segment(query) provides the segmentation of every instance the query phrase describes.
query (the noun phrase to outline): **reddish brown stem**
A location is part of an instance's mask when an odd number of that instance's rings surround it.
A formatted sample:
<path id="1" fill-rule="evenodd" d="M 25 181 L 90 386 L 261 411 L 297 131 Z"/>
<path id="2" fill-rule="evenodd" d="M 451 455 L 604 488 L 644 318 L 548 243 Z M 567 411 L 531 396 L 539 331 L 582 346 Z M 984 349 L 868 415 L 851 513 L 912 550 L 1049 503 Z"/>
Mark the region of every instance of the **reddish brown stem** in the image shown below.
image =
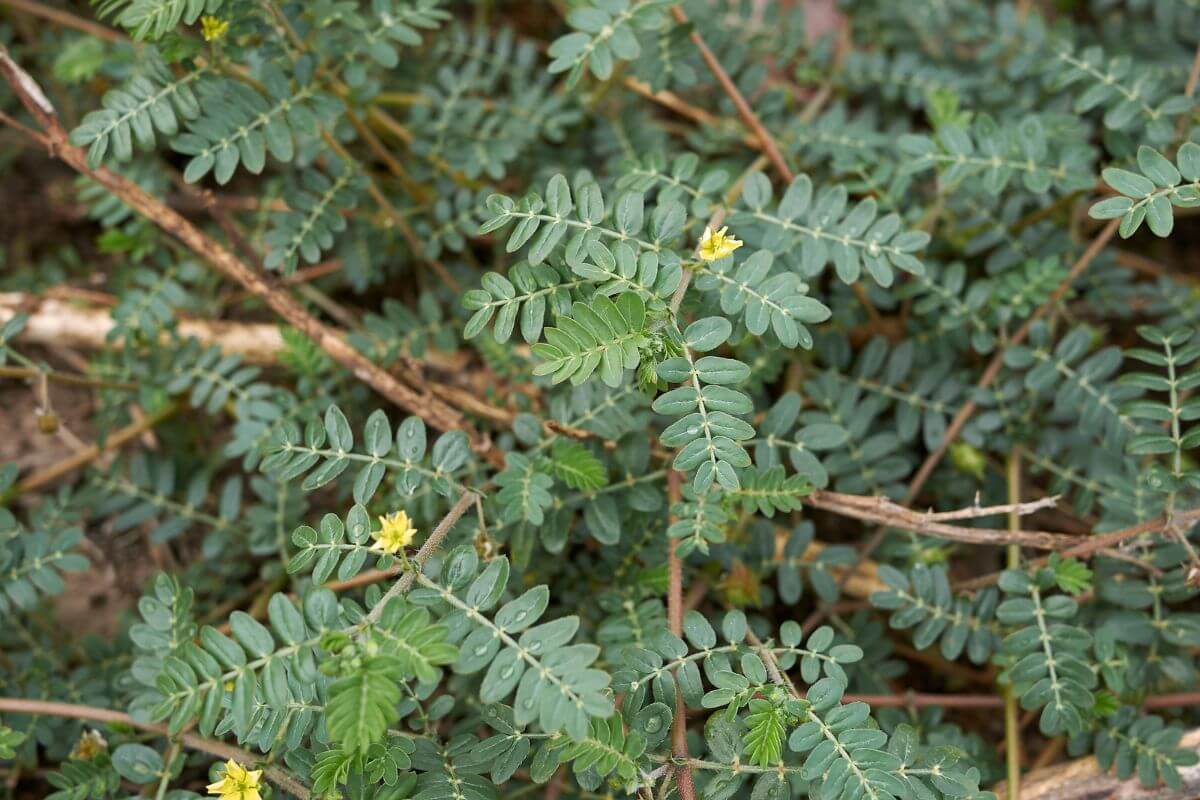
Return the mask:
<path id="1" fill-rule="evenodd" d="M 696 46 L 706 64 L 727 96 L 730 98 L 743 122 L 756 137 L 763 151 L 777 172 L 788 182 L 792 181 L 793 175 L 774 140 L 761 123 L 735 84 L 704 40 L 697 29 L 693 28 L 689 38 Z M 681 24 L 687 24 L 689 19 L 681 7 L 677 5 L 671 7 L 673 17 Z"/>
<path id="2" fill-rule="evenodd" d="M 86 465 L 100 457 L 103 453 L 118 449 L 149 430 L 175 413 L 179 407 L 172 403 L 152 414 L 145 416 L 125 427 L 112 433 L 105 438 L 102 445 L 93 444 L 62 460 L 29 475 L 22 480 L 5 495 L 0 495 L 0 500 L 6 500 L 18 495 L 41 488 Z"/>
<path id="3" fill-rule="evenodd" d="M 681 691 L 676 680 L 676 694 L 675 711 L 672 728 L 672 754 L 685 762 L 675 766 L 675 777 L 682 800 L 696 800 L 690 765 L 685 761 L 690 757 L 686 737 L 686 708 Z M 668 542 L 668 627 L 675 636 L 682 636 L 682 622 L 684 605 L 683 598 L 682 560 L 677 551 L 678 539 L 670 538 Z M 668 474 L 668 504 L 669 522 L 674 523 L 673 507 L 681 499 L 681 474 L 672 469 Z"/>

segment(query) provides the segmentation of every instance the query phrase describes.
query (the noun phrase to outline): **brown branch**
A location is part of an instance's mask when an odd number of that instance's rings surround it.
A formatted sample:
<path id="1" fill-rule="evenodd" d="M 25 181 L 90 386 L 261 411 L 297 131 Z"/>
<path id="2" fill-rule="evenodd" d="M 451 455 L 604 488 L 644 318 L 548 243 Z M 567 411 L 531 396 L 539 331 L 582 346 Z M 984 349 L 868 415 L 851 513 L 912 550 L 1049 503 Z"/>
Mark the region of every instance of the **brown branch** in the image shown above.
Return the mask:
<path id="1" fill-rule="evenodd" d="M 694 27 L 689 37 L 696 46 L 706 64 L 725 93 L 733 103 L 744 124 L 751 131 L 775 169 L 787 182 L 791 182 L 793 176 L 774 140 L 761 123 L 735 84 L 701 36 L 698 29 Z M 673 5 L 670 10 L 678 23 L 687 24 L 689 20 L 686 14 L 679 5 Z"/>
<path id="2" fill-rule="evenodd" d="M 1101 230 L 1070 269 L 1067 275 L 1046 301 L 1037 308 L 1005 345 L 997 350 L 975 386 L 980 390 L 988 388 L 998 375 L 1008 349 L 1023 342 L 1030 332 L 1034 323 L 1048 313 L 1069 289 L 1071 285 L 1096 257 L 1116 232 L 1120 221 L 1114 219 Z M 977 409 L 977 403 L 972 398 L 962 406 L 951 421 L 934 451 L 923 462 L 911 481 L 903 501 L 904 506 L 911 504 L 944 456 L 950 446 Z M 881 527 L 876 530 L 857 555 L 856 562 L 869 558 L 883 541 L 888 529 Z M 803 631 L 810 631 L 824 618 L 826 610 L 823 606 L 811 613 L 802 626 Z"/>
<path id="3" fill-rule="evenodd" d="M 346 580 L 332 581 L 321 585 L 325 588 L 335 592 L 346 591 L 384 581 L 403 574 L 404 570 L 400 567 L 394 567 L 386 570 L 373 569 L 362 572 Z"/>
<path id="4" fill-rule="evenodd" d="M 848 694 L 843 696 L 842 703 L 848 703 L 858 701 L 867 703 L 873 708 L 891 707 L 896 708 L 917 708 L 934 707 L 957 708 L 1000 708 L 1004 701 L 996 695 L 980 694 L 939 694 L 912 692 L 905 692 L 897 694 Z"/>
<path id="5" fill-rule="evenodd" d="M 244 765 L 262 764 L 266 778 L 300 800 L 308 800 L 311 792 L 301 781 L 282 767 L 262 762 L 261 756 L 228 744 L 189 733 L 173 736 L 165 725 L 137 720 L 122 712 L 82 705 L 32 699 L 0 697 L 0 712 L 41 716 L 50 716 L 127 726 L 146 731 L 180 741 L 187 747 L 223 759 L 232 759 Z"/>
<path id="6" fill-rule="evenodd" d="M 1161 577 L 1163 574 L 1163 570 L 1136 557 L 1135 555 L 1113 548 L 1106 547 L 1096 551 L 1096 554 L 1109 558 L 1136 566 L 1154 577 Z"/>
<path id="7" fill-rule="evenodd" d="M 1199 79 L 1200 81 L 1200 45 L 1196 50 L 1185 88 L 1185 94 L 1190 97 L 1194 94 Z"/>
<path id="8" fill-rule="evenodd" d="M 105 168 L 91 169 L 85 152 L 67 142 L 67 133 L 59 122 L 53 108 L 36 82 L 12 60 L 5 48 L 0 45 L 0 70 L 27 109 L 41 125 L 49 141 L 52 154 L 108 189 L 128 205 L 187 246 L 218 271 L 246 288 L 294 327 L 301 331 L 332 358 L 393 403 L 420 417 L 438 430 L 466 430 L 476 451 L 489 456 L 492 450 L 490 442 L 467 424 L 459 412 L 433 396 L 426 389 L 419 391 L 405 384 L 369 360 L 350 345 L 340 331 L 327 326 L 311 315 L 287 292 L 274 285 L 178 213 L 131 181 Z"/>
<path id="9" fill-rule="evenodd" d="M 699 107 L 687 102 L 674 93 L 665 90 L 655 91 L 645 82 L 633 77 L 626 77 L 621 80 L 626 87 L 637 94 L 679 114 L 705 127 L 716 128 L 720 126 L 722 119 Z M 748 133 L 744 138 L 747 145 L 756 149 L 761 149 L 761 143 Z"/>
<path id="10" fill-rule="evenodd" d="M 1142 702 L 1142 707 L 1148 709 L 1193 707 L 1200 704 L 1200 692 L 1186 692 L 1173 694 L 1153 695 L 1148 697 Z"/>
<path id="11" fill-rule="evenodd" d="M 1021 502 L 1017 501 L 1006 504 L 986 507 L 980 506 L 978 495 L 974 505 L 953 511 L 943 512 L 927 512 L 924 516 L 935 521 L 944 521 L 958 519 L 978 518 L 987 516 L 1008 515 L 1025 516 L 1044 509 L 1054 509 L 1062 496 L 1055 495 L 1043 497 L 1032 501 Z"/>
<path id="12" fill-rule="evenodd" d="M 682 800 L 695 800 L 696 795 L 690 765 L 686 761 L 689 757 L 686 735 L 686 707 L 681 690 L 676 679 L 675 710 L 671 734 L 673 755 L 685 762 L 675 766 L 674 775 Z M 668 540 L 668 628 L 676 637 L 682 637 L 683 593 L 682 560 L 677 551 L 679 540 L 673 537 Z M 669 524 L 674 522 L 673 509 L 681 497 L 681 474 L 671 469 L 668 473 L 668 510 Z"/>
<path id="13" fill-rule="evenodd" d="M 0 123 L 14 129 L 19 133 L 36 142 L 46 147 L 50 146 L 49 139 L 35 129 L 25 125 L 4 112 L 0 112 Z"/>
<path id="14" fill-rule="evenodd" d="M 1091 537 L 1081 544 L 1063 551 L 1061 555 L 1065 558 L 1071 557 L 1080 558 L 1088 557 L 1097 552 L 1117 545 L 1129 539 L 1148 533 L 1158 533 L 1166 531 L 1171 527 L 1200 521 L 1200 508 L 1174 512 L 1176 513 L 1116 531 Z M 1040 560 L 1037 564 L 1041 565 L 1045 562 Z"/>
<path id="15" fill-rule="evenodd" d="M 724 126 L 737 125 L 735 121 L 716 116 L 707 111 L 684 100 L 674 93 L 664 90 L 655 91 L 646 83 L 634 77 L 625 77 L 621 81 L 629 90 L 702 126 L 715 130 Z M 740 137 L 741 142 L 750 149 L 763 152 L 764 148 L 759 139 L 752 133 L 743 133 Z"/>
<path id="16" fill-rule="evenodd" d="M 291 286 L 310 282 L 343 269 L 343 262 L 337 259 L 332 259 L 300 268 L 291 274 L 280 277 L 279 285 Z M 229 204 L 222 202 L 220 197 L 213 195 L 213 200 L 219 208 L 230 208 Z M 233 297 L 232 302 L 252 296 L 243 290 Z"/>
<path id="17" fill-rule="evenodd" d="M 1046 315 L 1069 289 L 1071 285 L 1096 257 L 1116 232 L 1120 221 L 1114 219 L 1099 232 L 1051 295 L 1032 314 L 1002 348 L 998 349 L 981 376 L 975 387 L 980 390 L 988 388 L 998 375 L 1003 365 L 1005 355 L 1009 349 L 1022 343 L 1028 336 L 1034 323 Z M 926 458 L 910 483 L 904 502 L 910 505 L 945 454 L 948 448 L 978 408 L 974 400 L 968 400 L 959 410 L 947 428 L 937 448 Z"/>
<path id="18" fill-rule="evenodd" d="M 81 374 L 67 373 L 49 369 L 40 369 L 21 367 L 12 367 L 2 366 L 0 370 L 0 378 L 25 379 L 42 379 L 55 383 L 61 383 L 67 385 L 112 389 L 126 391 L 134 391 L 140 388 L 137 384 L 113 381 Z M 1 317 L 0 322 L 4 321 Z"/>
<path id="19" fill-rule="evenodd" d="M 1061 496 L 1049 496 L 1026 502 L 1016 502 L 992 506 L 980 506 L 978 495 L 974 504 L 960 509 L 942 512 L 927 511 L 921 512 L 900 505 L 883 496 L 870 496 L 841 493 L 825 490 L 819 490 L 815 494 L 829 501 L 859 508 L 865 508 L 908 516 L 916 516 L 926 521 L 937 522 L 1015 514 L 1019 516 L 1025 516 L 1041 510 L 1055 507 Z"/>

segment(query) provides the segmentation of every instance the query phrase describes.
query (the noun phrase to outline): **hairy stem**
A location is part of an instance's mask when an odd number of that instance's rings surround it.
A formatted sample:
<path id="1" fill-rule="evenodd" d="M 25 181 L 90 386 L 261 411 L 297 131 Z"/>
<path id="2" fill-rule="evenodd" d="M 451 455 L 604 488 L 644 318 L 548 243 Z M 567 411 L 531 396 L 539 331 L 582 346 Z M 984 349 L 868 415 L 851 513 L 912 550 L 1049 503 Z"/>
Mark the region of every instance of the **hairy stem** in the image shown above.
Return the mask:
<path id="1" fill-rule="evenodd" d="M 405 571 L 398 581 L 394 583 L 375 605 L 367 617 L 367 622 L 372 625 L 378 622 L 387 604 L 394 598 L 402 595 L 409 590 L 428 559 L 439 546 L 448 533 L 470 506 L 476 502 L 477 496 L 473 491 L 466 490 L 438 524 L 412 559 L 412 569 Z"/>

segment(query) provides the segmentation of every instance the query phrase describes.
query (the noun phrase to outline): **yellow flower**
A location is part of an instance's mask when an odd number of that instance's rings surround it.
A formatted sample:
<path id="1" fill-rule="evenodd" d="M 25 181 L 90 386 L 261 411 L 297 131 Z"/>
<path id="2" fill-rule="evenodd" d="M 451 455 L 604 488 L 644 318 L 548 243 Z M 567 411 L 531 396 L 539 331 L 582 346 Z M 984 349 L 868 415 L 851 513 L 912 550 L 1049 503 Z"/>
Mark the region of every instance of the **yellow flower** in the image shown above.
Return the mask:
<path id="1" fill-rule="evenodd" d="M 728 227 L 723 227 L 715 232 L 710 227 L 706 227 L 700 242 L 698 254 L 701 259 L 709 262 L 718 260 L 729 256 L 745 243 L 726 233 Z"/>
<path id="2" fill-rule="evenodd" d="M 229 22 L 213 16 L 206 16 L 201 17 L 201 30 L 204 40 L 209 42 L 221 40 L 227 33 L 229 26 Z"/>
<path id="3" fill-rule="evenodd" d="M 389 515 L 379 517 L 382 528 L 373 534 L 375 541 L 369 549 L 379 552 L 394 555 L 402 551 L 404 547 L 411 543 L 416 533 L 416 529 L 405 511 L 401 510 Z"/>
<path id="4" fill-rule="evenodd" d="M 226 762 L 224 777 L 220 780 L 207 786 L 208 794 L 220 796 L 220 800 L 261 800 L 259 789 L 262 770 L 249 771 L 231 758 Z"/>

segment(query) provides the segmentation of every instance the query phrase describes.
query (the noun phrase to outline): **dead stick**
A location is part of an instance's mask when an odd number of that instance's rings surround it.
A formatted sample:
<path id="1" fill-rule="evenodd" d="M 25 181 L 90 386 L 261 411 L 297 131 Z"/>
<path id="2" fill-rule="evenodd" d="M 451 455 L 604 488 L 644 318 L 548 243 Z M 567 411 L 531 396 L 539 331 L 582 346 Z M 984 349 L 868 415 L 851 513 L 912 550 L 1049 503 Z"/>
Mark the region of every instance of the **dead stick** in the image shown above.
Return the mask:
<path id="1" fill-rule="evenodd" d="M 1116 531 L 1089 537 L 1082 542 L 1060 552 L 1062 558 L 1085 558 L 1143 534 L 1161 532 L 1171 525 L 1193 524 L 1200 520 L 1200 508 L 1175 512 L 1171 517 L 1161 517 Z M 955 591 L 973 591 L 997 582 L 1001 573 L 994 573 L 965 581 L 954 586 Z M 1036 569 L 1047 564 L 1046 558 L 1029 562 L 1029 567 Z"/>
<path id="2" fill-rule="evenodd" d="M 1049 532 L 966 527 L 951 525 L 936 521 L 936 515 L 925 515 L 891 503 L 880 498 L 863 498 L 853 495 L 845 496 L 857 500 L 878 501 L 870 504 L 839 499 L 837 494 L 818 491 L 803 499 L 805 504 L 844 516 L 879 524 L 887 528 L 897 528 L 932 537 L 971 544 L 996 546 L 1010 544 L 1049 550 L 1065 550 L 1086 541 L 1085 537 Z"/>
<path id="3" fill-rule="evenodd" d="M 133 391 L 139 388 L 136 384 L 112 381 L 80 374 L 66 373 L 53 370 L 45 370 L 22 367 L 0 367 L 0 378 L 29 379 L 44 379 L 51 382 L 79 386 L 127 391 Z"/>
<path id="4" fill-rule="evenodd" d="M 977 383 L 977 389 L 987 389 L 998 375 L 1007 351 L 1023 342 L 1029 334 L 1034 323 L 1046 315 L 1069 289 L 1071 285 L 1091 263 L 1117 231 L 1119 220 L 1113 220 L 1102 229 L 1071 268 L 1067 275 L 1046 301 L 1038 307 L 1005 345 L 995 354 Z M 939 464 L 948 448 L 978 408 L 973 400 L 968 400 L 959 410 L 944 434 L 937 448 L 924 461 L 910 484 L 904 500 L 905 505 L 910 505 L 932 473 L 933 469 Z"/>

